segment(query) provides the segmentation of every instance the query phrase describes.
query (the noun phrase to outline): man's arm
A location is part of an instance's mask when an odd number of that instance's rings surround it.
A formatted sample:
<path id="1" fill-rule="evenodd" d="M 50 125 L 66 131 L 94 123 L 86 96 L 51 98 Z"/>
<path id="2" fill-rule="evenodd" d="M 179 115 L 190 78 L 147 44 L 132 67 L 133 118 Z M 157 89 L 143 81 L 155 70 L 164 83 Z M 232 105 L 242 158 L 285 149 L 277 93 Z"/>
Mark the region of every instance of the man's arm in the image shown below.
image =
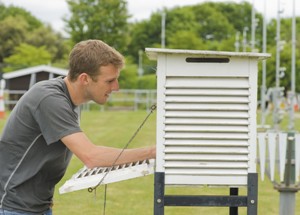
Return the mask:
<path id="1" fill-rule="evenodd" d="M 115 165 L 123 164 L 148 159 L 155 158 L 156 152 L 156 147 L 150 147 L 130 149 L 124 149 L 123 153 L 121 149 L 94 145 L 83 132 L 78 132 L 64 137 L 61 139 L 64 144 L 89 168 L 104 166 L 112 166 L 117 158 L 121 152 L 122 153 Z"/>

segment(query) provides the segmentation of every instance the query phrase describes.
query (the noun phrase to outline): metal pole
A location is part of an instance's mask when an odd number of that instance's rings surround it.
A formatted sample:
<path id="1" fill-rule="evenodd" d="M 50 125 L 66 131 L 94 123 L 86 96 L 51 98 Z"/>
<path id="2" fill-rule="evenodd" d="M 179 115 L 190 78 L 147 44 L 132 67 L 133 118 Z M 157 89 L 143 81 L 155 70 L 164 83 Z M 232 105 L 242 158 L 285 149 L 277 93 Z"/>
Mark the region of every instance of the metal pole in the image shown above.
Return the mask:
<path id="1" fill-rule="evenodd" d="M 161 29 L 162 27 L 161 32 L 161 48 L 165 48 L 165 27 L 166 17 L 166 13 L 164 12 L 162 12 Z"/>
<path id="2" fill-rule="evenodd" d="M 244 27 L 243 30 L 243 52 L 246 52 L 247 48 L 247 35 L 248 27 Z"/>
<path id="3" fill-rule="evenodd" d="M 289 111 L 290 114 L 289 127 L 290 130 L 294 130 L 294 110 L 296 91 L 295 86 L 296 76 L 295 72 L 296 60 L 295 61 L 296 53 L 295 51 L 296 47 L 296 27 L 295 8 L 295 0 L 293 0 L 293 7 L 292 26 L 292 47 L 291 66 L 291 91 L 289 97 L 290 104 Z"/>
<path id="4" fill-rule="evenodd" d="M 143 51 L 141 50 L 138 51 L 139 58 L 138 71 L 138 75 L 141 76 L 142 76 L 144 72 L 143 69 L 143 62 L 142 64 L 143 60 L 142 59 L 143 55 Z"/>
<path id="5" fill-rule="evenodd" d="M 263 60 L 262 65 L 262 78 L 261 95 L 261 126 L 264 127 L 265 121 L 266 108 L 265 104 L 266 88 L 266 60 Z M 263 53 L 266 53 L 267 35 L 266 26 L 267 22 L 266 17 L 266 0 L 264 0 L 264 8 L 263 25 Z"/>
<path id="6" fill-rule="evenodd" d="M 280 12 L 281 14 L 280 7 L 280 0 L 278 0 L 278 5 L 277 20 L 276 43 L 276 88 L 279 88 L 280 84 L 279 70 L 280 68 L 280 47 L 281 49 L 280 40 Z"/>
<path id="7" fill-rule="evenodd" d="M 255 46 L 255 35 L 256 23 L 255 14 L 255 10 L 254 3 L 255 5 L 255 0 L 253 0 L 252 4 L 251 19 L 252 20 L 251 23 L 251 51 L 254 52 Z"/>
<path id="8" fill-rule="evenodd" d="M 240 33 L 239 31 L 236 32 L 235 43 L 235 51 L 238 52 L 239 52 L 240 43 L 239 39 L 240 41 L 239 37 Z"/>
<path id="9" fill-rule="evenodd" d="M 295 86 L 295 81 L 296 79 L 295 74 L 295 70 L 296 60 L 295 62 L 296 54 L 295 50 L 296 48 L 296 21 L 295 10 L 296 6 L 295 4 L 295 0 L 293 0 L 293 9 L 292 26 L 292 66 L 292 78 L 291 87 L 291 91 L 294 92 L 296 91 Z"/>
<path id="10" fill-rule="evenodd" d="M 294 215 L 295 213 L 295 192 L 291 193 L 292 192 L 280 192 L 280 215 Z"/>
<path id="11" fill-rule="evenodd" d="M 276 78 L 275 95 L 273 96 L 274 100 L 273 101 L 274 105 L 273 120 L 274 124 L 274 128 L 275 130 L 279 130 L 279 105 L 280 89 L 279 91 L 280 83 L 280 51 L 281 47 L 280 42 L 280 12 L 281 14 L 280 7 L 280 0 L 278 0 L 277 22 L 276 41 Z"/>
<path id="12" fill-rule="evenodd" d="M 296 159 L 295 158 L 295 137 L 293 132 L 289 132 L 288 135 L 287 149 L 286 152 L 287 153 L 286 158 L 285 172 L 284 181 L 278 189 L 280 193 L 280 205 L 279 212 L 280 210 L 280 215 L 294 215 L 295 213 L 295 207 L 296 193 L 298 190 L 297 186 L 295 186 L 295 164 L 291 161 Z"/>

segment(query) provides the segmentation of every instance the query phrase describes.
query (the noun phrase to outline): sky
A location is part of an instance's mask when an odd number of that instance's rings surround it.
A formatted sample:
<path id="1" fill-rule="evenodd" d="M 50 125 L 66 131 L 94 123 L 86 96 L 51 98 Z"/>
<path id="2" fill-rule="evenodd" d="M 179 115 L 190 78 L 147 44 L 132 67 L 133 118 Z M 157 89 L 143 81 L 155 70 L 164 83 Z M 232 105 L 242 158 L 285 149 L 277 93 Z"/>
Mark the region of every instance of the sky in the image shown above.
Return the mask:
<path id="1" fill-rule="evenodd" d="M 165 7 L 168 8 L 172 8 L 178 6 L 193 5 L 205 2 L 231 2 L 240 3 L 246 1 L 254 4 L 256 10 L 261 13 L 266 15 L 268 19 L 272 18 L 276 18 L 279 10 L 277 5 L 280 4 L 281 17 L 291 17 L 293 13 L 293 1 L 295 1 L 296 15 L 300 17 L 300 2 L 299 0 L 127 0 L 129 13 L 132 15 L 131 21 L 137 21 L 149 18 L 152 13 L 161 10 Z M 63 30 L 64 24 L 61 18 L 68 16 L 69 14 L 68 6 L 65 0 L 0 0 L 6 6 L 12 5 L 21 7 L 25 9 L 40 20 L 51 25 L 55 30 L 60 32 L 64 34 Z M 265 1 L 267 2 L 265 11 Z"/>

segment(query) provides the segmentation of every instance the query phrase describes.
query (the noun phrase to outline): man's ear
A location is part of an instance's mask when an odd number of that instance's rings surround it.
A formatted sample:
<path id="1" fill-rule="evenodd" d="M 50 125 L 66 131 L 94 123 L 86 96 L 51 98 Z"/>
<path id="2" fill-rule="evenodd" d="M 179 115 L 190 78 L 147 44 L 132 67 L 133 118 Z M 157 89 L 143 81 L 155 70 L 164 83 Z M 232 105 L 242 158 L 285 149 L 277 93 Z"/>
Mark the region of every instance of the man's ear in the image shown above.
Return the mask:
<path id="1" fill-rule="evenodd" d="M 89 75 L 86 73 L 81 73 L 78 77 L 78 81 L 83 85 L 87 85 L 89 83 L 90 79 Z"/>

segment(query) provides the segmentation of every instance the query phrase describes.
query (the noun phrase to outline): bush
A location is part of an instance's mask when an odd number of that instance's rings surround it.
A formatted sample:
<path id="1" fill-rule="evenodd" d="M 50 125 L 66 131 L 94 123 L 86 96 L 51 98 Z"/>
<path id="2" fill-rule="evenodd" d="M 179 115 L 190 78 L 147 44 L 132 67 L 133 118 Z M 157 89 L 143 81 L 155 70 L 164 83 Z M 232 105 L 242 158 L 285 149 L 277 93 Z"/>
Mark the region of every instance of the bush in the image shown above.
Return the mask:
<path id="1" fill-rule="evenodd" d="M 156 75 L 154 74 L 150 75 L 148 75 L 142 76 L 138 78 L 138 82 L 137 85 L 138 89 L 156 89 L 157 82 Z"/>

